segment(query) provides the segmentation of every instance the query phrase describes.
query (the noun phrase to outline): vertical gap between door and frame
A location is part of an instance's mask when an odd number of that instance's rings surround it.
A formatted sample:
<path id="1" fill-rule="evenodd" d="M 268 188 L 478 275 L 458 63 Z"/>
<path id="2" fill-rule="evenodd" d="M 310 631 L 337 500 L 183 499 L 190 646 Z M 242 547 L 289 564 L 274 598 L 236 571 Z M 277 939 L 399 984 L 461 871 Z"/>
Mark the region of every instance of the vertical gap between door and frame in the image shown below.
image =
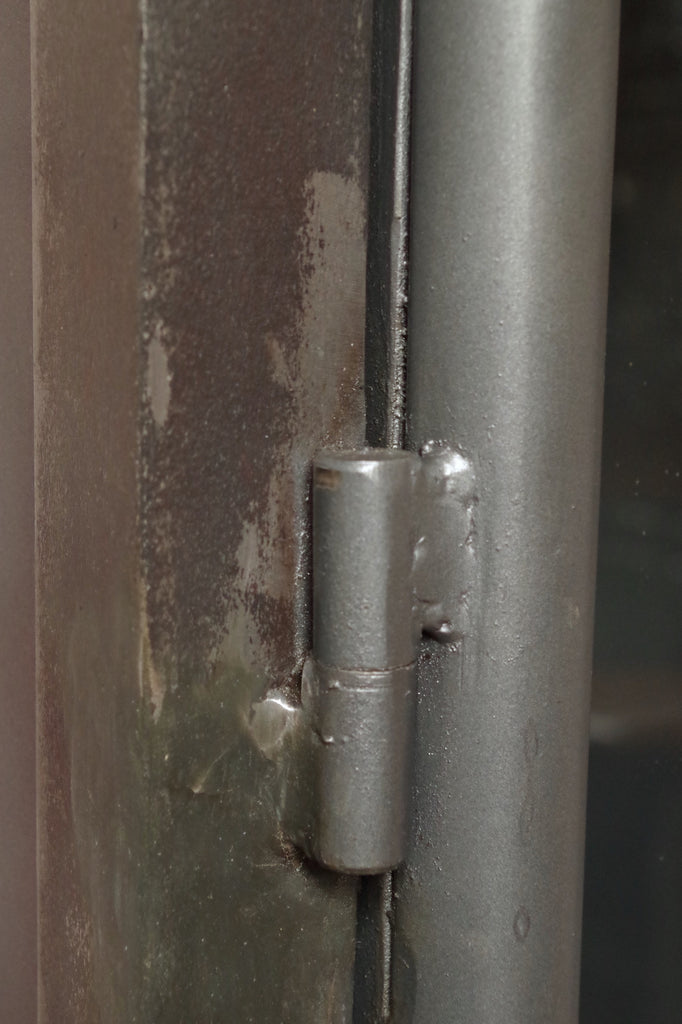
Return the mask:
<path id="1" fill-rule="evenodd" d="M 404 448 L 406 371 L 409 201 L 411 64 L 412 42 L 412 0 L 375 0 L 373 15 L 372 72 L 372 97 L 370 117 L 370 168 L 367 253 L 365 362 L 367 442 L 370 447 Z M 363 878 L 359 888 L 353 1024 L 387 1024 L 391 1019 L 391 968 L 393 937 L 393 873 Z"/>

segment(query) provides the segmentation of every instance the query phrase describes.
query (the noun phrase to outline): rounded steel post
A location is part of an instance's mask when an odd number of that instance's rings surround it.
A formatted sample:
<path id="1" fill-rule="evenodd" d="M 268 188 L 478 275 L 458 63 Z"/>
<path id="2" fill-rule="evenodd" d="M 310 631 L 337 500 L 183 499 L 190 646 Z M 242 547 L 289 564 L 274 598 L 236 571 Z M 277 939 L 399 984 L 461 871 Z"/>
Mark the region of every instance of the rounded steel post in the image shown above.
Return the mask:
<path id="1" fill-rule="evenodd" d="M 418 828 L 397 883 L 393 1019 L 401 1024 L 573 1024 L 577 1020 L 586 767 L 612 156 L 619 11 L 617 0 L 524 0 L 513 5 L 496 0 L 428 0 L 415 10 L 407 443 L 416 450 L 432 439 L 458 444 L 476 466 L 477 494 L 471 543 L 477 567 L 466 600 L 471 628 L 457 645 L 429 648 L 420 677 L 416 782 Z"/>

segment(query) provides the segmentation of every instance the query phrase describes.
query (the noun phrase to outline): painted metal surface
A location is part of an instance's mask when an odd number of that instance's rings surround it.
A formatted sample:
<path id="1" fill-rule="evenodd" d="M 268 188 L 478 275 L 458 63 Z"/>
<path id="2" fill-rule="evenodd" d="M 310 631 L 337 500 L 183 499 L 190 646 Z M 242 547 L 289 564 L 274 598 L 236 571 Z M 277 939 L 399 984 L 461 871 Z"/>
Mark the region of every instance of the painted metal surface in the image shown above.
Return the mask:
<path id="1" fill-rule="evenodd" d="M 36 232 L 38 592 L 41 1006 L 42 1024 L 212 1021 L 345 1023 L 351 1012 L 356 883 L 309 865 L 278 829 L 273 768 L 249 726 L 253 706 L 271 686 L 296 691 L 309 636 L 309 469 L 313 453 L 324 445 L 358 446 L 364 439 L 365 230 L 367 189 L 370 10 L 367 1 L 291 4 L 108 0 L 92 5 L 34 0 L 33 15 Z"/>
<path id="2" fill-rule="evenodd" d="M 426 646 L 421 664 L 414 843 L 396 884 L 393 977 L 395 1024 L 530 1024 L 546 1020 L 564 1024 L 577 1020 L 583 836 L 607 261 L 619 4 L 610 0 L 508 5 L 492 0 L 453 4 L 438 0 L 417 6 L 415 14 L 407 444 L 416 448 L 433 439 L 459 444 L 476 467 L 477 493 L 472 540 L 477 572 L 464 593 L 470 623 L 463 638 L 447 647 Z"/>
<path id="3" fill-rule="evenodd" d="M 0 1018 L 13 1024 L 34 1024 L 36 1015 L 35 770 L 34 604 L 33 573 L 33 431 L 31 292 L 31 207 L 30 58 L 28 5 L 22 0 L 3 0 L 0 13 L 0 778 Z"/>

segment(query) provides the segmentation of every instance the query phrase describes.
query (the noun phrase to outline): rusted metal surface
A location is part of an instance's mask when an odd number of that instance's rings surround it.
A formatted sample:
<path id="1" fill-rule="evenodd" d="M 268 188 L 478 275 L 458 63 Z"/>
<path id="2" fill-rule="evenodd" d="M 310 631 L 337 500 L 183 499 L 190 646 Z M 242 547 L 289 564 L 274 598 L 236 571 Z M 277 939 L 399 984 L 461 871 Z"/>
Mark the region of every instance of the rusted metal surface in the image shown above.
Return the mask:
<path id="1" fill-rule="evenodd" d="M 273 769 L 248 728 L 252 705 L 273 685 L 296 691 L 309 636 L 308 466 L 321 445 L 357 446 L 364 438 L 363 351 L 370 16 L 366 0 L 292 5 L 110 0 L 94 5 L 34 0 L 34 30 L 38 295 L 37 412 L 39 678 L 40 682 L 41 1016 L 42 1022 L 343 1022 L 350 1019 L 356 883 L 310 867 L 278 833 Z"/>
<path id="2" fill-rule="evenodd" d="M 5 0 L 0 10 L 0 664 L 0 909 L 0 1018 L 13 1024 L 34 1024 L 36 1014 L 35 991 L 36 959 L 35 895 L 35 742 L 33 611 L 33 447 L 31 307 L 31 208 L 29 34 L 28 5 L 22 0 Z"/>

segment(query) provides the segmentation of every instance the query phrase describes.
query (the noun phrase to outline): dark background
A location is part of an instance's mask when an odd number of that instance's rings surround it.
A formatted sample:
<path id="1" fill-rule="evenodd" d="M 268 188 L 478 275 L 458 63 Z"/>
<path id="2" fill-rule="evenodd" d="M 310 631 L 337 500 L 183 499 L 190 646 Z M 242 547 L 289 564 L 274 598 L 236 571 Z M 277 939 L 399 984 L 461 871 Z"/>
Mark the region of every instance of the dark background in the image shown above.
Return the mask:
<path id="1" fill-rule="evenodd" d="M 682 1020 L 682 4 L 677 0 L 626 0 L 623 6 L 614 189 L 595 646 L 584 915 L 581 1024 L 673 1024 Z"/>

